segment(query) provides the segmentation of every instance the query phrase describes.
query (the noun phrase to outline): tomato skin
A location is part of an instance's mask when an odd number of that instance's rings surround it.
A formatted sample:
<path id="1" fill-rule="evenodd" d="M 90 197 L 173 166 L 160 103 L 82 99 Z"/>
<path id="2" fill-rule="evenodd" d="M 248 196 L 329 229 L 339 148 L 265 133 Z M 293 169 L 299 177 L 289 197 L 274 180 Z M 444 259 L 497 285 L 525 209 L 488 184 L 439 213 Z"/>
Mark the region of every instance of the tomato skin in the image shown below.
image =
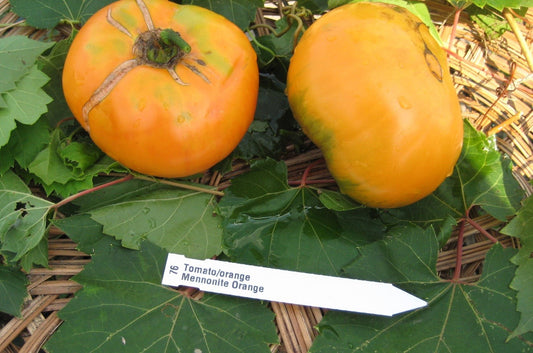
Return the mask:
<path id="1" fill-rule="evenodd" d="M 312 24 L 299 41 L 290 63 L 287 80 L 287 95 L 295 117 L 311 140 L 322 150 L 329 169 L 343 193 L 370 207 L 391 208 L 405 206 L 421 199 L 433 192 L 453 170 L 461 151 L 463 138 L 463 124 L 458 100 L 443 51 L 420 20 L 403 8 L 383 4 L 362 2 L 342 6 L 331 11 Z"/>
<path id="2" fill-rule="evenodd" d="M 63 72 L 63 89 L 68 104 L 77 120 L 89 133 L 94 142 L 107 154 L 127 167 L 138 172 L 161 177 L 182 177 L 205 171 L 224 158 L 237 146 L 252 122 L 256 107 L 259 79 L 256 55 L 245 34 L 227 19 L 206 9 L 191 5 L 180 5 L 164 0 L 144 0 L 155 28 L 176 30 L 192 49 L 184 58 L 206 77 L 209 82 L 179 62 L 174 69 L 185 85 L 178 84 L 166 69 L 142 65 L 135 67 L 119 80 L 107 96 L 90 110 L 87 121 L 83 118 L 83 107 L 108 76 L 122 63 L 134 59 L 133 47 L 136 37 L 149 29 L 135 0 L 121 0 L 101 9 L 86 22 L 75 38 L 67 56 Z M 108 13 L 131 33 L 131 38 L 108 22 Z"/>

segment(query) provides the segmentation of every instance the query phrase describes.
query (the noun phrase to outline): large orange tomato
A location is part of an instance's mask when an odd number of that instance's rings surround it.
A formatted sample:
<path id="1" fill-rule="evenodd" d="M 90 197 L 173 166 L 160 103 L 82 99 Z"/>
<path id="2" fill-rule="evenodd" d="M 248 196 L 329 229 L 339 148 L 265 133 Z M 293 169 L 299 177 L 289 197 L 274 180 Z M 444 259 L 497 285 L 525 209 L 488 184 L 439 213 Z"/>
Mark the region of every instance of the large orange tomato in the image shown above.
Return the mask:
<path id="1" fill-rule="evenodd" d="M 459 103 L 449 71 L 445 54 L 426 26 L 415 16 L 403 8 L 383 4 L 362 2 L 342 6 L 329 12 L 312 24 L 299 41 L 290 63 L 287 81 L 288 98 L 295 117 L 311 140 L 322 150 L 329 169 L 343 193 L 368 206 L 390 208 L 408 205 L 432 193 L 452 171 L 462 149 L 463 126 Z"/>
<path id="2" fill-rule="evenodd" d="M 253 119 L 258 94 L 258 70 L 255 53 L 246 35 L 227 19 L 206 9 L 190 5 L 180 5 L 164 0 L 122 0 L 111 4 L 93 15 L 83 26 L 76 36 L 68 53 L 63 72 L 63 89 L 68 104 L 77 120 L 89 132 L 92 139 L 104 152 L 127 167 L 139 172 L 162 177 L 182 177 L 204 171 L 223 159 L 237 146 Z"/>

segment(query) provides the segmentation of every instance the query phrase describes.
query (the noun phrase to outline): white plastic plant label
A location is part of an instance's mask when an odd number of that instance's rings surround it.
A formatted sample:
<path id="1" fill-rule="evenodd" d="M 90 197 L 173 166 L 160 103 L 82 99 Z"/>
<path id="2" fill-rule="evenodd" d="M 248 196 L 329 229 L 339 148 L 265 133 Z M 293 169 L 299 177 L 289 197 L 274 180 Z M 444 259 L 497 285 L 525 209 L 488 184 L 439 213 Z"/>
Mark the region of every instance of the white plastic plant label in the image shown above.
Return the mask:
<path id="1" fill-rule="evenodd" d="M 202 291 L 249 298 L 339 310 L 388 316 L 424 307 L 426 302 L 388 283 L 377 282 L 328 276 L 269 268 L 215 260 L 203 260 L 189 259 L 182 255 L 169 253 L 162 280 L 163 285 L 177 287 L 182 286 L 198 288 Z"/>

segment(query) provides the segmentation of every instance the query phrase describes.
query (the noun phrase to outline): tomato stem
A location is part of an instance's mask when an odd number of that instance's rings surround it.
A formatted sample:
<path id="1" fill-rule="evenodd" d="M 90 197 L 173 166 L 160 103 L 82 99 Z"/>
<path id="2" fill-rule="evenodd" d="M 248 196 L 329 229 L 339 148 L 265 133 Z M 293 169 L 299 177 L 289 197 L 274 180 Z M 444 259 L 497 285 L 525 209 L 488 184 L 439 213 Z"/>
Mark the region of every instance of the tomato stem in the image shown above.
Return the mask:
<path id="1" fill-rule="evenodd" d="M 148 31 L 140 34 L 134 44 L 134 52 L 139 59 L 149 65 L 156 67 L 162 67 L 171 68 L 175 66 L 184 55 L 190 53 L 191 49 L 190 45 L 183 39 L 179 33 L 171 29 L 157 29 L 152 31 Z"/>

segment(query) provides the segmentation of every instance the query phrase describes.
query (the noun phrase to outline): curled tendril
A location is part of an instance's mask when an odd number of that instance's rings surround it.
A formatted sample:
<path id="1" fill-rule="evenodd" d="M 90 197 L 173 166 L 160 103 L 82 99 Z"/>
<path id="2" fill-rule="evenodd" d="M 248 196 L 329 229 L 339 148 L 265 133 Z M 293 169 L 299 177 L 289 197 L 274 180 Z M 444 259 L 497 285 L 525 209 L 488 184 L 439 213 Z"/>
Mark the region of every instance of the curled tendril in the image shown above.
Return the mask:
<path id="1" fill-rule="evenodd" d="M 496 99 L 485 112 L 480 121 L 481 125 L 484 122 L 487 117 L 489 113 L 495 106 L 499 100 L 507 95 L 509 91 L 509 88 L 513 82 L 516 70 L 516 62 L 512 61 L 510 65 L 510 73 L 508 78 L 505 83 L 501 85 L 496 89 L 497 97 Z"/>
<path id="2" fill-rule="evenodd" d="M 278 38 L 284 35 L 289 32 L 292 27 L 293 23 L 296 22 L 297 26 L 293 35 L 293 49 L 297 44 L 300 36 L 304 31 L 304 23 L 302 18 L 308 18 L 312 16 L 312 14 L 309 10 L 302 7 L 297 7 L 295 2 L 294 4 L 282 8 L 281 13 L 287 20 L 287 26 L 278 32 L 275 28 L 270 25 L 263 23 L 256 24 L 250 27 L 250 31 L 259 28 L 264 28 L 271 32 L 274 36 Z"/>

